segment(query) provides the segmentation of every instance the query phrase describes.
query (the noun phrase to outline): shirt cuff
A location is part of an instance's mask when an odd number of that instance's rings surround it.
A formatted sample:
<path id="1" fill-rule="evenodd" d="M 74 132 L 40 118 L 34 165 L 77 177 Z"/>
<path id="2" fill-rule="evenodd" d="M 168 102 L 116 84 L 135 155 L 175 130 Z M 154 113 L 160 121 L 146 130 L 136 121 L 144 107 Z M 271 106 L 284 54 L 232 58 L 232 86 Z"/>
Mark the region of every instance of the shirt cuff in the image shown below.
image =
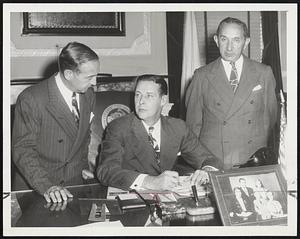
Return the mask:
<path id="1" fill-rule="evenodd" d="M 139 190 L 143 189 L 142 186 L 144 180 L 146 176 L 149 176 L 146 174 L 140 174 L 131 185 L 130 188 L 131 189 Z"/>
<path id="2" fill-rule="evenodd" d="M 205 166 L 200 169 L 207 171 L 218 171 L 218 169 L 212 166 L 208 165 Z"/>

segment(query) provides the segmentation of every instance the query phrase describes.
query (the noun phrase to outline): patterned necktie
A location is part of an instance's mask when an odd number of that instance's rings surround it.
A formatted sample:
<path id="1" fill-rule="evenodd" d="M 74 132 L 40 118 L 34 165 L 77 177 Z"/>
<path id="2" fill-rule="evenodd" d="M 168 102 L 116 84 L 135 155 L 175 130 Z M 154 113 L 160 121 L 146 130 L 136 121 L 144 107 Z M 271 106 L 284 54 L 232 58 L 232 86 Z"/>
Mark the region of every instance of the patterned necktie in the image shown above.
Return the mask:
<path id="1" fill-rule="evenodd" d="M 234 62 L 230 62 L 230 63 L 232 67 L 232 68 L 229 81 L 231 85 L 233 92 L 235 92 L 238 86 L 238 75 L 237 70 L 235 66 L 235 63 Z"/>
<path id="2" fill-rule="evenodd" d="M 148 137 L 149 141 L 154 149 L 155 153 L 155 158 L 157 163 L 160 164 L 160 150 L 158 144 L 156 140 L 152 135 L 154 129 L 155 128 L 151 126 L 150 128 L 149 126 L 149 132 Z"/>
<path id="3" fill-rule="evenodd" d="M 77 127 L 79 127 L 79 123 L 80 115 L 79 109 L 76 97 L 76 93 L 74 92 L 73 91 L 72 98 L 72 113 L 74 117 Z"/>

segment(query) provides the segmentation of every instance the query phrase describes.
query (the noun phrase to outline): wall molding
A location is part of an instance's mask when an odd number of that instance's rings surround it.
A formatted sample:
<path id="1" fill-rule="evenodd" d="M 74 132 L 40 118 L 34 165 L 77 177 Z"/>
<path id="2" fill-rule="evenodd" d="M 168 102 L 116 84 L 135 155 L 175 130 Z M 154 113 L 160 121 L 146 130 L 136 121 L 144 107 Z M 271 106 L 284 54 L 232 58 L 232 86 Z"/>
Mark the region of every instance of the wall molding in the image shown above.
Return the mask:
<path id="1" fill-rule="evenodd" d="M 144 12 L 143 15 L 143 22 L 144 20 L 143 29 L 143 33 L 134 40 L 132 44 L 129 48 L 119 48 L 93 49 L 98 55 L 102 56 L 106 56 L 139 55 L 151 55 L 151 33 L 150 35 L 151 29 L 151 12 Z M 54 48 L 44 49 L 17 49 L 14 43 L 11 40 L 10 43 L 11 57 L 53 57 L 57 56 L 58 52 L 58 48 L 52 49 Z"/>

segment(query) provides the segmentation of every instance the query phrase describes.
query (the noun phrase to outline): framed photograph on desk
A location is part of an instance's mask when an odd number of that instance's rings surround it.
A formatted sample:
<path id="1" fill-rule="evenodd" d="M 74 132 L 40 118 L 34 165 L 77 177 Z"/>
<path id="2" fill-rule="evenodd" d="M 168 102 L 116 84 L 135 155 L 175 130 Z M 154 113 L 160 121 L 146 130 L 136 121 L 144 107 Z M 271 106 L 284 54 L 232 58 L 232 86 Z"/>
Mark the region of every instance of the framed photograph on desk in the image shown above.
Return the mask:
<path id="1" fill-rule="evenodd" d="M 279 165 L 270 165 L 265 166 L 237 169 L 231 170 L 224 173 L 217 171 L 210 172 L 211 181 L 215 197 L 223 224 L 226 226 L 246 226 L 269 225 L 287 225 L 287 187 Z"/>

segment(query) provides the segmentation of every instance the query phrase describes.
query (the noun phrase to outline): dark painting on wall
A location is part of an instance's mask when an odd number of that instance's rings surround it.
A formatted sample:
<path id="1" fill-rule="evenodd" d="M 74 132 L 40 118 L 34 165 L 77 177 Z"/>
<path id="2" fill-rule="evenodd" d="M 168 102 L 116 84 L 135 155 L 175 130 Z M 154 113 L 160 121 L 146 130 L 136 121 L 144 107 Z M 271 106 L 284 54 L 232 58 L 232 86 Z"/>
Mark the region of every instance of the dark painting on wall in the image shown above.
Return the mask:
<path id="1" fill-rule="evenodd" d="M 33 34 L 44 35 L 78 35 L 101 36 L 125 36 L 125 14 L 120 12 L 23 12 L 23 29 L 22 33 L 25 35 Z"/>

